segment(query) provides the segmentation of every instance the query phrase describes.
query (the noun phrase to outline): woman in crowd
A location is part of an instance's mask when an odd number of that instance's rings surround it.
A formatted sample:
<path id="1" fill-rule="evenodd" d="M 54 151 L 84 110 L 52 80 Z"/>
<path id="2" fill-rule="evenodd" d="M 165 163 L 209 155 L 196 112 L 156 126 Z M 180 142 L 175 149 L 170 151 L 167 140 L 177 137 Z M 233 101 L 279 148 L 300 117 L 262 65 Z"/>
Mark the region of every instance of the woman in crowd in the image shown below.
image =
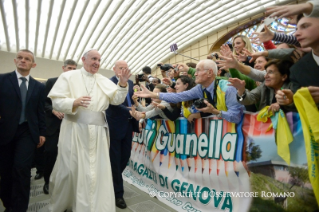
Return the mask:
<path id="1" fill-rule="evenodd" d="M 234 37 L 232 47 L 233 45 L 233 52 L 234 56 L 238 58 L 238 60 L 252 67 L 254 67 L 254 64 L 249 62 L 251 58 L 246 55 L 243 51 L 245 49 L 249 51 L 249 52 L 253 52 L 253 48 L 252 46 L 249 38 L 243 35 L 238 35 Z"/>
<path id="2" fill-rule="evenodd" d="M 173 121 L 177 119 L 181 115 L 186 118 L 187 118 L 189 122 L 192 122 L 194 118 L 199 118 L 201 117 L 199 111 L 194 108 L 193 104 L 193 100 L 188 101 L 182 102 L 177 104 L 173 111 L 168 110 L 165 105 L 161 104 L 163 103 L 157 104 L 156 102 L 158 108 L 160 108 L 169 119 Z M 195 86 L 195 83 L 193 79 L 187 76 L 179 76 L 176 81 L 175 87 L 176 93 L 179 93 L 184 91 L 189 90 Z"/>
<path id="3" fill-rule="evenodd" d="M 270 105 L 269 111 L 270 109 L 274 112 L 278 111 L 280 108 L 279 104 L 276 101 L 275 96 L 276 92 L 280 90 L 289 88 L 289 81 L 290 67 L 294 64 L 290 61 L 284 60 L 270 60 L 265 66 L 266 70 L 265 81 L 261 85 L 250 91 L 245 89 L 245 81 L 240 79 L 234 78 L 229 79 L 230 85 L 234 86 L 238 91 L 237 95 L 237 99 L 240 103 L 244 105 L 259 104 L 258 111 L 265 107 Z"/>
<path id="4" fill-rule="evenodd" d="M 225 60 L 222 60 L 218 61 L 219 66 L 223 67 L 228 69 L 230 74 L 232 78 L 237 78 L 245 81 L 245 88 L 249 90 L 249 91 L 254 89 L 258 86 L 261 85 L 261 82 L 253 80 L 252 78 L 243 74 L 236 69 L 241 63 L 235 59 L 228 45 L 224 45 L 222 46 L 221 47 L 221 51 L 222 56 L 219 56 Z M 259 56 L 255 61 L 254 69 L 249 66 L 245 66 L 250 70 L 255 70 L 250 72 L 252 73 L 259 72 L 265 72 L 265 65 L 267 62 L 267 58 L 263 56 Z M 256 112 L 257 110 L 256 104 L 252 104 L 250 105 L 245 105 L 246 110 L 252 112 Z"/>
<path id="5" fill-rule="evenodd" d="M 256 74 L 257 75 L 262 75 L 262 79 L 263 77 L 264 79 L 265 70 L 265 66 L 269 59 L 264 56 L 260 56 L 255 60 L 254 69 L 252 67 L 246 66 L 242 64 L 237 60 L 233 57 L 230 49 L 227 45 L 223 45 L 222 47 L 221 45 L 221 51 L 220 51 L 222 55 L 220 57 L 224 60 L 221 60 L 217 61 L 218 65 L 224 69 L 228 69 L 230 73 L 232 78 L 238 78 L 244 80 L 245 80 L 247 89 L 251 90 L 261 84 L 259 82 L 254 80 Z M 244 73 L 242 73 L 236 69 L 241 69 L 242 72 L 244 68 Z M 262 74 L 258 73 L 255 72 L 262 72 Z"/>

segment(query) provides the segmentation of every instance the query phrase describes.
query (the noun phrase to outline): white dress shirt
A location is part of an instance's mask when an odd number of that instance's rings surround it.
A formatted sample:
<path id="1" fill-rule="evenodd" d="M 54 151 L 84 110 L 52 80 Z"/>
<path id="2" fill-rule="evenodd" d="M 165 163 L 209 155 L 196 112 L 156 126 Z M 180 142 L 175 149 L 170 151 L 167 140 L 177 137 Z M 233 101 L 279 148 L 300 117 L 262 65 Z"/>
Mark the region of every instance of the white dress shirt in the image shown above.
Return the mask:
<path id="1" fill-rule="evenodd" d="M 30 75 L 24 76 L 22 76 L 16 69 L 15 72 L 16 72 L 19 85 L 19 88 L 22 82 L 23 81 L 19 78 L 21 77 L 25 77 L 27 79 L 26 84 L 27 89 L 28 89 L 29 79 L 30 79 Z"/>

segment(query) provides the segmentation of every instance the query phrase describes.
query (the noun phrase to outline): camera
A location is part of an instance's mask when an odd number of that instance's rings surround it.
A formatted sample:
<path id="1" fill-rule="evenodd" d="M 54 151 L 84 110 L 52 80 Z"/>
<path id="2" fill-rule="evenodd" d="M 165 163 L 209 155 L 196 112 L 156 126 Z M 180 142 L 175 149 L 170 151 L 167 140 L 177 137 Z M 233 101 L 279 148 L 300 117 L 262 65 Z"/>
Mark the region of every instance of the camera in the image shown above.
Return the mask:
<path id="1" fill-rule="evenodd" d="M 137 77 L 137 79 L 141 82 L 145 81 L 144 77 L 143 79 L 144 74 L 138 74 Z"/>
<path id="2" fill-rule="evenodd" d="M 159 66 L 161 70 L 166 71 L 170 70 L 168 69 L 173 69 L 173 68 L 171 64 L 167 64 L 161 65 L 162 64 L 157 64 L 157 66 Z"/>
<path id="3" fill-rule="evenodd" d="M 203 101 L 205 100 L 209 101 L 207 99 L 201 98 L 202 99 L 198 99 L 194 101 L 193 105 L 197 108 L 201 109 L 202 108 L 207 107 L 206 103 Z"/>
<path id="4" fill-rule="evenodd" d="M 216 58 L 217 60 L 219 57 L 217 53 L 212 53 L 211 56 Z"/>

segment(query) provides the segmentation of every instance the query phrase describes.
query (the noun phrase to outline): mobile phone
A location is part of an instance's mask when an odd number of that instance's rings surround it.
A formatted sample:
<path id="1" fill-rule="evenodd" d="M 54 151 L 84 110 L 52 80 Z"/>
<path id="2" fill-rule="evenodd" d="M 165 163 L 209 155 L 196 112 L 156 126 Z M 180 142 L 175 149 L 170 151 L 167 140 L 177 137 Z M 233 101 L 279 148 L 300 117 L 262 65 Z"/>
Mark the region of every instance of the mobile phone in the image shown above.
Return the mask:
<path id="1" fill-rule="evenodd" d="M 265 25 L 267 26 L 270 25 L 274 20 L 275 22 L 275 18 L 271 17 L 267 17 L 267 19 L 266 17 L 261 25 L 260 23 L 260 25 L 255 32 L 259 32 L 258 33 L 262 31 Z"/>

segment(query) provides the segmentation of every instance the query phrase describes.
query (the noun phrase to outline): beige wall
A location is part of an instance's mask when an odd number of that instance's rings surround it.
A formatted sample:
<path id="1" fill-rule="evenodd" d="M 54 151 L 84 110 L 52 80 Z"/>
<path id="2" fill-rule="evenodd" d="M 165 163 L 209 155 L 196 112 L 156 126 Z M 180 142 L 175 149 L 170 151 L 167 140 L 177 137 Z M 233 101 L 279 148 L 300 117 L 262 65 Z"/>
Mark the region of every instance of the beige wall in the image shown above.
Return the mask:
<path id="1" fill-rule="evenodd" d="M 40 78 L 45 79 L 57 77 L 62 73 L 62 69 L 63 63 L 62 61 L 56 61 L 40 58 L 36 58 L 36 62 L 37 66 L 35 68 L 31 69 L 30 75 L 35 78 Z M 0 73 L 5 73 L 13 71 L 16 68 L 14 63 L 15 53 L 11 53 L 0 51 L 0 62 L 1 64 Z M 114 72 L 110 70 L 101 69 L 100 68 L 99 73 L 109 78 L 113 76 Z M 78 65 L 78 68 L 81 68 L 83 66 Z"/>

